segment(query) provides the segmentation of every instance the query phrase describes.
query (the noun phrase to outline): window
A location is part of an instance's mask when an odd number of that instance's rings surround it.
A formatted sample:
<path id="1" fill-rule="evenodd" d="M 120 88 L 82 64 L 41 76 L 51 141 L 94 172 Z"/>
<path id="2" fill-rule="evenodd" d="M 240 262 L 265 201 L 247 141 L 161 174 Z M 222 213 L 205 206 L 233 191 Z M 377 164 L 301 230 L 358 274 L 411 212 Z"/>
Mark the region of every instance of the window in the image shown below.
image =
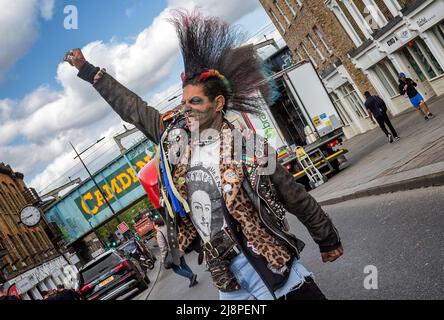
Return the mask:
<path id="1" fill-rule="evenodd" d="M 399 95 L 398 88 L 398 73 L 392 63 L 388 58 L 386 58 L 374 66 L 373 70 L 384 87 L 388 93 L 392 97 Z"/>
<path id="2" fill-rule="evenodd" d="M 443 48 L 444 48 L 444 22 L 441 22 L 432 28 L 434 34 Z"/>
<path id="3" fill-rule="evenodd" d="M 11 198 L 12 199 L 15 206 L 17 210 L 17 214 L 19 211 L 23 206 L 19 197 L 17 193 L 17 191 L 14 186 L 10 184 L 9 187 Z"/>
<path id="4" fill-rule="evenodd" d="M 285 33 L 285 29 L 280 21 L 272 10 L 270 9 L 269 11 L 272 17 L 275 22 L 275 24 L 277 24 L 281 30 L 282 33 Z"/>
<path id="5" fill-rule="evenodd" d="M 17 247 L 15 246 L 15 242 L 13 237 L 10 235 L 8 235 L 9 244 L 12 249 L 11 256 L 15 257 L 15 260 L 21 260 L 22 257 L 24 257 Z"/>
<path id="6" fill-rule="evenodd" d="M 19 241 L 26 258 L 24 259 L 32 259 L 31 256 L 31 249 L 30 251 L 29 246 L 27 246 L 24 238 L 22 234 L 19 234 L 18 237 Z"/>
<path id="7" fill-rule="evenodd" d="M 302 41 L 300 44 L 301 49 L 305 52 L 306 55 L 310 60 L 317 69 L 317 65 L 316 63 L 309 53 L 306 47 Z"/>
<path id="8" fill-rule="evenodd" d="M 376 5 L 379 9 L 383 15 L 388 21 L 393 20 L 393 19 L 397 14 L 398 16 L 398 10 L 394 9 L 396 10 L 392 12 L 393 8 L 392 9 L 386 4 L 387 0 L 374 0 L 374 1 Z M 391 5 L 391 3 L 388 4 Z"/>
<path id="9" fill-rule="evenodd" d="M 331 54 L 332 52 L 332 51 L 329 46 L 325 40 L 325 39 L 323 35 L 317 26 L 316 25 L 313 29 L 314 33 L 317 35 L 324 47 L 327 51 L 327 52 Z"/>
<path id="10" fill-rule="evenodd" d="M 333 103 L 337 109 L 344 124 L 346 126 L 350 125 L 350 124 L 352 121 L 348 113 L 345 109 L 343 104 L 339 97 L 335 92 L 331 92 L 330 94 L 331 100 L 332 98 Z"/>
<path id="11" fill-rule="evenodd" d="M 33 254 L 37 254 L 38 252 L 34 243 L 30 238 L 30 237 L 26 232 L 24 235 L 25 241 L 27 244 L 29 249 L 30 248 L 33 253 Z"/>
<path id="12" fill-rule="evenodd" d="M 351 0 L 344 0 L 339 3 L 343 3 L 350 15 L 364 35 L 366 39 L 370 38 L 373 31 L 372 26 L 369 25 L 368 20 L 371 20 L 372 16 L 368 14 L 368 10 L 362 1 L 357 1 L 356 4 Z M 377 29 L 379 27 L 375 24 Z M 365 13 L 366 17 L 363 16 Z M 363 12 L 366 11 L 366 13 Z"/>
<path id="13" fill-rule="evenodd" d="M 304 59 L 300 52 L 298 51 L 300 50 L 295 50 L 295 52 L 299 59 L 298 61 L 304 60 Z"/>
<path id="14" fill-rule="evenodd" d="M 21 193 L 17 187 L 16 185 L 10 184 L 10 187 L 11 191 L 16 199 L 17 199 L 17 201 L 20 206 L 21 207 L 25 205 L 25 202 Z"/>
<path id="15" fill-rule="evenodd" d="M 6 206 L 7 206 L 6 201 L 6 199 L 2 191 L 0 189 L 0 211 L 5 214 L 8 214 L 9 212 L 9 211 Z"/>
<path id="16" fill-rule="evenodd" d="M 399 4 L 397 0 L 383 0 L 383 1 L 388 9 L 391 13 L 393 17 L 399 15 L 402 8 Z"/>
<path id="17" fill-rule="evenodd" d="M 34 240 L 35 246 L 39 252 L 45 251 L 44 250 L 44 246 L 40 241 L 40 240 L 34 232 L 31 232 L 30 234 L 32 239 Z"/>
<path id="18" fill-rule="evenodd" d="M 355 45 L 357 48 L 361 45 L 363 40 L 365 37 L 357 26 L 355 22 L 341 1 L 327 0 L 326 4 L 329 8 L 335 15 L 339 22 Z"/>
<path id="19" fill-rule="evenodd" d="M 41 230 L 37 233 L 39 233 L 41 237 L 43 242 L 45 245 L 45 247 L 49 247 L 47 248 L 51 247 L 51 244 L 46 236 L 46 234 L 42 231 Z"/>
<path id="20" fill-rule="evenodd" d="M 361 99 L 354 88 L 350 83 L 345 83 L 347 84 L 342 85 L 339 89 L 344 97 L 345 99 L 352 108 L 356 114 L 359 118 L 364 118 L 368 117 L 368 115 L 363 103 Z"/>
<path id="21" fill-rule="evenodd" d="M 322 61 L 326 60 L 325 59 L 325 58 L 320 50 L 317 46 L 317 45 L 314 41 L 312 37 L 308 34 L 307 37 L 308 40 L 311 44 L 313 48 L 317 53 Z"/>
<path id="22" fill-rule="evenodd" d="M 426 76 L 429 80 L 438 76 L 444 73 L 444 71 L 425 43 L 421 38 L 417 38 L 411 42 L 412 45 L 407 46 L 407 49 L 411 55 L 418 65 L 421 70 Z"/>
<path id="23" fill-rule="evenodd" d="M 290 21 L 286 15 L 277 1 L 275 0 L 274 3 L 274 4 L 278 10 L 279 12 L 286 22 L 289 27 L 291 23 Z"/>
<path id="24" fill-rule="evenodd" d="M 361 2 L 363 2 L 365 6 L 364 13 L 365 19 L 372 29 L 376 29 L 381 28 L 385 25 L 387 24 L 387 20 L 380 10 L 379 8 L 374 1 L 375 0 L 364 0 Z"/>
<path id="25" fill-rule="evenodd" d="M 16 206 L 10 193 L 7 184 L 3 182 L 2 185 L 2 187 L 8 208 L 9 213 L 14 213 L 19 210 L 18 209 Z"/>
<path id="26" fill-rule="evenodd" d="M 290 0 L 284 0 L 287 6 L 294 17 L 296 16 L 296 12 L 293 7 L 289 1 Z"/>

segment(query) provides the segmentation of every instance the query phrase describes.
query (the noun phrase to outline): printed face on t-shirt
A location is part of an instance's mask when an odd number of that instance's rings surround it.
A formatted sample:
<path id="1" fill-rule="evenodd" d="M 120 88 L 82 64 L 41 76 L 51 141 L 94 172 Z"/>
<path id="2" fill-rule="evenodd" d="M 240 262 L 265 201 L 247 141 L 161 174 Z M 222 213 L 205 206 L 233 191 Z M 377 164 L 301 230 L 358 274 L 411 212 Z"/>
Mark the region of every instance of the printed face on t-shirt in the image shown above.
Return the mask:
<path id="1" fill-rule="evenodd" d="M 211 231 L 211 213 L 212 211 L 211 200 L 207 192 L 201 190 L 197 190 L 191 195 L 192 211 L 194 216 L 199 217 L 196 222 L 197 222 L 197 226 L 200 230 L 206 237 L 210 237 Z"/>

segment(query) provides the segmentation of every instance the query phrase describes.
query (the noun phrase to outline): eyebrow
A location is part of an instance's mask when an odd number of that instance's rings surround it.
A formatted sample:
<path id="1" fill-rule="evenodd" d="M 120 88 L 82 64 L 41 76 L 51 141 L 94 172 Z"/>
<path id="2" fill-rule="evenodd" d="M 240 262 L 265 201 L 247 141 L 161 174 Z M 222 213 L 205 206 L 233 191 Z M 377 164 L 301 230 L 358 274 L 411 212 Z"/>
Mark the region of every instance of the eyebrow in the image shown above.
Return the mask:
<path id="1" fill-rule="evenodd" d="M 194 96 L 187 101 L 190 101 L 194 99 L 197 99 L 204 100 L 204 98 L 199 96 Z M 184 104 L 187 102 L 184 100 L 182 100 L 181 103 Z"/>

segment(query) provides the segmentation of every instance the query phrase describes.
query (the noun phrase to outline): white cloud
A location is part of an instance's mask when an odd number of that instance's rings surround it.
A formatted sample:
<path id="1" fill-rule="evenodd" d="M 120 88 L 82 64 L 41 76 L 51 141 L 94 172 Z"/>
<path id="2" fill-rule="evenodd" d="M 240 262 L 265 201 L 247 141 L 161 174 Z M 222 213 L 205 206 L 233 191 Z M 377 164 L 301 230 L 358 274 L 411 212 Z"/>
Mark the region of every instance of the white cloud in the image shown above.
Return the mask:
<path id="1" fill-rule="evenodd" d="M 25 54 L 36 40 L 38 35 L 37 28 L 37 19 L 36 14 L 37 4 L 36 0 L 18 1 L 0 0 L 0 27 L 2 40 L 0 42 L 0 83 L 3 81 L 7 71 Z"/>
<path id="2" fill-rule="evenodd" d="M 68 181 L 68 175 L 74 176 L 83 170 L 74 158 L 68 142 L 73 142 L 79 149 L 83 149 L 104 135 L 110 139 L 115 132 L 122 129 L 122 121 L 89 84 L 79 79 L 76 70 L 64 62 L 58 65 L 56 77 L 63 89 L 55 92 L 46 86 L 41 86 L 29 94 L 20 101 L 0 100 L 0 120 L 8 120 L 6 124 L 0 124 L 0 153 L 3 161 L 11 164 L 14 169 L 24 173 L 31 186 L 40 190 L 52 182 L 54 187 Z M 222 5 L 219 0 L 203 1 L 204 0 L 188 1 L 169 0 L 169 6 L 156 19 L 131 42 L 97 41 L 87 44 L 82 50 L 89 61 L 98 66 L 106 68 L 108 72 L 130 89 L 142 96 L 146 96 L 161 84 L 167 88 L 161 93 L 150 95 L 150 102 L 156 105 L 178 89 L 179 83 L 166 85 L 166 81 L 176 64 L 179 53 L 175 31 L 166 19 L 169 15 L 169 7 L 185 7 L 192 8 L 199 4 L 203 12 L 219 16 L 232 22 L 254 11 L 259 5 L 256 0 L 241 1 L 225 1 Z M 99 166 L 112 159 L 113 151 L 111 147 L 100 159 L 93 164 Z M 17 140 L 22 142 L 18 146 L 10 143 Z M 159 107 L 163 108 L 167 104 L 164 100 Z M 63 179 L 57 179 L 63 175 Z"/>
<path id="3" fill-rule="evenodd" d="M 52 19 L 53 15 L 54 6 L 55 4 L 55 0 L 41 0 L 40 5 L 40 11 L 41 15 L 44 19 L 48 21 Z"/>

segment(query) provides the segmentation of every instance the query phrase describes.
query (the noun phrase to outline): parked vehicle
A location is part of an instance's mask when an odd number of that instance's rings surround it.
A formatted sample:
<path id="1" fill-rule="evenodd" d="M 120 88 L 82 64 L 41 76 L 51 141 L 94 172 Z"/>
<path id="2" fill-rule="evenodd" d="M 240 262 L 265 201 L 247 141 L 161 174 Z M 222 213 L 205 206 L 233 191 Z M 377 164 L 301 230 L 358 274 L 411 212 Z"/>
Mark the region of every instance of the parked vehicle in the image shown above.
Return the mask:
<path id="1" fill-rule="evenodd" d="M 262 110 L 258 115 L 244 114 L 230 114 L 230 121 L 236 126 L 249 128 L 268 139 L 271 145 L 277 150 L 279 162 L 287 168 L 299 182 L 313 188 L 303 167 L 299 164 L 295 150 L 298 146 L 303 147 L 315 166 L 322 174 L 326 181 L 328 176 L 340 170 L 342 164 L 348 162 L 344 156 L 349 151 L 339 147 L 345 138 L 342 128 L 343 126 L 340 114 L 333 103 L 315 69 L 310 61 L 302 61 L 281 70 L 277 70 L 270 80 L 274 82 L 279 95 L 278 99 L 271 105 L 263 104 Z"/>
<path id="2" fill-rule="evenodd" d="M 148 277 L 139 264 L 135 260 L 128 257 L 116 250 L 112 249 L 102 254 L 82 267 L 79 271 L 80 281 L 79 285 L 81 297 L 85 300 L 113 300 L 137 288 L 141 291 L 147 289 L 149 282 Z"/>
<path id="3" fill-rule="evenodd" d="M 145 272 L 154 268 L 154 264 L 156 260 L 155 256 L 147 246 L 144 243 L 134 238 L 119 246 L 117 249 L 126 255 L 138 261 L 138 262 Z"/>

